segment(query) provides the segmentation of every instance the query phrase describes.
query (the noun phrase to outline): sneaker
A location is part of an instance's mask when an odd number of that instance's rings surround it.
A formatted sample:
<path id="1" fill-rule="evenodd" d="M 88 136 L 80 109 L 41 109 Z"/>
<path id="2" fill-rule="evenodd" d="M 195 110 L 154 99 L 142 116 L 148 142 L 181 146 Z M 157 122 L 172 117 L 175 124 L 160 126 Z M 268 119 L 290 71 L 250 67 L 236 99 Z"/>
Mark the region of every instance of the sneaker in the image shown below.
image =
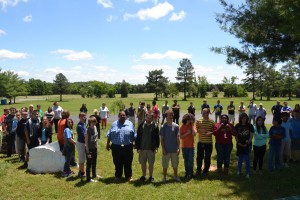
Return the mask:
<path id="1" fill-rule="evenodd" d="M 85 173 L 80 171 L 78 173 L 78 177 L 81 178 L 82 178 L 86 177 Z"/>
<path id="2" fill-rule="evenodd" d="M 148 181 L 154 183 L 152 182 L 156 182 L 155 181 L 154 177 L 150 176 L 148 180 Z"/>
<path id="3" fill-rule="evenodd" d="M 70 176 L 69 172 L 63 172 L 62 175 L 62 177 L 69 177 Z"/>
<path id="4" fill-rule="evenodd" d="M 131 177 L 127 178 L 128 182 L 133 182 L 135 180 Z"/>
<path id="5" fill-rule="evenodd" d="M 177 182 L 180 182 L 181 181 L 180 176 L 179 178 L 178 176 L 174 178 Z"/>
<path id="6" fill-rule="evenodd" d="M 95 175 L 97 176 L 92 176 L 93 180 L 95 178 L 100 179 L 104 178 L 103 177 L 99 175 Z"/>
<path id="7" fill-rule="evenodd" d="M 166 183 L 166 177 L 163 177 L 162 182 L 165 183 Z"/>
<path id="8" fill-rule="evenodd" d="M 27 169 L 28 165 L 27 161 L 25 161 L 23 165 L 20 167 L 23 169 Z"/>
<path id="9" fill-rule="evenodd" d="M 75 163 L 71 163 L 70 166 L 73 167 L 78 167 L 79 169 L 79 163 L 78 165 L 75 161 Z"/>
<path id="10" fill-rule="evenodd" d="M 99 181 L 92 179 L 91 179 L 87 179 L 87 183 L 88 182 L 94 183 Z"/>
<path id="11" fill-rule="evenodd" d="M 249 173 L 248 175 L 247 173 L 246 178 L 249 179 L 250 177 Z"/>
<path id="12" fill-rule="evenodd" d="M 141 176 L 139 180 L 141 181 L 145 181 L 146 180 L 145 176 Z"/>

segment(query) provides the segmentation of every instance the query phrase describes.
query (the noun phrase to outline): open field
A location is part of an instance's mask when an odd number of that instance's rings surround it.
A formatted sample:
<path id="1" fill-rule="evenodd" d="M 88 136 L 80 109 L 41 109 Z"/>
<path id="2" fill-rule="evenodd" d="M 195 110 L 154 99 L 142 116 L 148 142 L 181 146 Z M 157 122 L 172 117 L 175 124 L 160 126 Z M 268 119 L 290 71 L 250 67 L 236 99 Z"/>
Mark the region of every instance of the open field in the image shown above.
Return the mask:
<path id="1" fill-rule="evenodd" d="M 6 158 L 4 154 L 0 154 L 0 178 L 1 182 L 0 199 L 112 199 L 222 199 L 271 199 L 291 196 L 300 195 L 300 164 L 291 163 L 289 168 L 284 168 L 279 171 L 269 172 L 265 170 L 263 175 L 251 175 L 249 180 L 242 176 L 237 176 L 237 158 L 235 155 L 235 146 L 232 152 L 229 176 L 220 178 L 214 170 L 216 165 L 216 153 L 215 149 L 213 150 L 212 161 L 212 170 L 208 176 L 190 180 L 182 179 L 182 183 L 178 183 L 172 180 L 172 171 L 169 166 L 169 176 L 166 184 L 162 183 L 161 148 L 157 154 L 154 170 L 155 183 L 142 183 L 138 180 L 141 175 L 141 170 L 138 161 L 137 153 L 134 154 L 133 167 L 133 176 L 135 180 L 132 184 L 125 181 L 118 182 L 114 182 L 114 167 L 110 151 L 105 150 L 106 139 L 105 137 L 107 130 L 102 130 L 98 150 L 97 173 L 104 177 L 97 183 L 86 183 L 75 176 L 67 178 L 61 178 L 60 174 L 38 174 L 34 175 L 23 169 L 18 168 L 23 164 L 19 162 L 17 156 L 10 158 Z M 69 110 L 73 116 L 77 116 L 80 107 L 82 103 L 86 103 L 90 113 L 95 108 L 99 108 L 102 102 L 106 102 L 109 108 L 112 103 L 115 99 L 101 98 L 103 99 L 83 99 L 79 96 L 65 95 L 60 105 L 64 108 Z M 18 108 L 32 104 L 41 104 L 44 111 L 53 101 L 58 100 L 58 95 L 39 99 L 39 97 L 28 97 L 26 101 L 17 99 L 17 104 L 12 105 Z M 139 100 L 143 100 L 148 103 L 152 102 L 153 94 L 129 95 L 129 98 L 121 100 L 127 105 L 132 101 L 137 108 Z M 198 112 L 203 99 L 190 99 L 184 102 L 177 98 L 181 106 L 183 112 L 188 106 L 190 101 L 193 101 Z M 184 177 L 184 168 L 182 154 L 180 154 L 179 169 L 179 175 Z M 262 101 L 268 112 L 276 101 Z M 217 98 L 207 98 L 208 102 L 211 106 L 216 102 Z M 222 104 L 228 106 L 230 99 L 220 98 Z M 250 98 L 237 98 L 233 99 L 236 103 L 242 100 L 248 102 Z M 299 102 L 299 99 L 295 99 L 288 104 L 292 106 Z M 165 99 L 161 99 L 157 102 L 160 108 Z M 266 154 L 264 169 L 266 168 L 267 155 Z M 10 105 L 4 106 L 1 105 L 0 110 Z M 170 105 L 173 99 L 168 99 Z M 72 168 L 77 173 L 78 169 Z M 56 135 L 52 136 L 55 140 Z M 255 102 L 259 104 L 260 100 Z"/>

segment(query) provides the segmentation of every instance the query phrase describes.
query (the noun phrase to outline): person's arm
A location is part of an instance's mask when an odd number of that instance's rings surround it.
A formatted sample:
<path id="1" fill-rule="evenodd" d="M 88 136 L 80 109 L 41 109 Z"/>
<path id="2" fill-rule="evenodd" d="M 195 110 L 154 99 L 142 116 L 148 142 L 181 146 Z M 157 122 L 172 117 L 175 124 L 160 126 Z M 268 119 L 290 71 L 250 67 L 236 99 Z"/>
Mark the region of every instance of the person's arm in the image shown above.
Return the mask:
<path id="1" fill-rule="evenodd" d="M 162 151 L 163 155 L 166 155 L 165 145 L 164 141 L 164 137 L 162 135 L 160 140 L 161 140 Z"/>
<path id="2" fill-rule="evenodd" d="M 110 142 L 111 142 L 109 138 L 107 138 L 106 150 L 107 149 L 109 151 L 111 147 Z"/>
<path id="3" fill-rule="evenodd" d="M 72 138 L 68 138 L 68 139 L 71 143 L 75 145 L 76 143 L 76 141 Z"/>
<path id="4" fill-rule="evenodd" d="M 30 143 L 29 131 L 27 130 L 25 131 L 25 135 L 27 143 L 27 144 L 31 144 Z"/>
<path id="5" fill-rule="evenodd" d="M 178 144 L 177 148 L 178 146 L 177 151 L 177 155 L 179 155 L 180 151 L 180 138 L 178 133 L 177 136 L 177 146 Z M 178 132 L 179 132 L 179 131 L 178 130 Z"/>

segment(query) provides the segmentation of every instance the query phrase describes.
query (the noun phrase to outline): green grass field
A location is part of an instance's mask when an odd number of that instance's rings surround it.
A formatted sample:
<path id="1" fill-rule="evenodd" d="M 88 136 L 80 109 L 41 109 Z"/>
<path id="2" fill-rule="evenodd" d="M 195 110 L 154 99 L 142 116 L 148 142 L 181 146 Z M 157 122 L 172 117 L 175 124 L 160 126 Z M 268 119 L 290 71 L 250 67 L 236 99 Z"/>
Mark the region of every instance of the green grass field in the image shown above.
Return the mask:
<path id="1" fill-rule="evenodd" d="M 141 183 L 138 180 L 141 175 L 141 170 L 138 161 L 137 153 L 134 154 L 133 167 L 133 176 L 135 180 L 132 184 L 125 181 L 114 183 L 114 166 L 112 160 L 111 152 L 105 149 L 106 140 L 105 136 L 107 129 L 102 131 L 98 149 L 97 173 L 104 178 L 95 183 L 87 183 L 76 177 L 62 178 L 59 173 L 55 174 L 32 174 L 23 169 L 18 168 L 23 164 L 19 162 L 17 156 L 6 158 L 4 154 L 0 154 L 0 178 L 1 182 L 0 199 L 110 199 L 271 199 L 291 196 L 300 195 L 300 164 L 290 164 L 290 168 L 285 168 L 279 171 L 268 172 L 266 164 L 267 155 L 265 156 L 264 175 L 251 175 L 250 179 L 247 179 L 243 176 L 237 176 L 237 158 L 235 155 L 235 146 L 232 152 L 230 171 L 228 177 L 219 177 L 215 171 L 211 171 L 208 176 L 190 180 L 182 180 L 181 184 L 172 180 L 172 171 L 169 166 L 169 175 L 167 183 L 162 183 L 161 148 L 157 154 L 154 170 L 155 183 Z M 77 115 L 80 107 L 83 102 L 87 104 L 89 111 L 100 106 L 104 101 L 110 106 L 115 99 L 83 99 L 78 96 L 73 96 L 69 95 L 64 97 L 64 101 L 59 104 L 64 108 L 70 110 L 72 115 Z M 34 98 L 28 101 L 17 102 L 14 106 L 18 108 L 23 106 L 27 106 L 31 103 L 35 105 L 41 103 L 43 110 L 51 105 L 53 101 L 58 100 L 53 96 L 47 100 Z M 153 97 L 153 93 L 147 95 L 133 95 L 126 99 L 122 99 L 127 106 L 131 100 L 137 106 L 140 99 L 150 103 Z M 203 99 L 190 99 L 186 102 L 180 101 L 180 105 L 187 108 L 189 101 L 193 101 L 198 110 Z M 179 169 L 179 175 L 184 177 L 184 170 L 182 154 L 180 154 Z M 216 165 L 216 152 L 214 148 L 212 158 L 212 170 Z M 265 107 L 269 110 L 275 101 L 263 101 Z M 208 103 L 212 105 L 216 102 L 216 98 L 208 98 Z M 222 104 L 227 105 L 230 99 L 220 98 Z M 243 99 L 235 98 L 235 102 L 243 101 L 248 102 L 247 98 Z M 165 99 L 160 99 L 157 104 L 161 107 Z M 292 107 L 298 101 L 294 100 L 288 104 Z M 74 172 L 79 170 L 73 167 Z M 170 104 L 172 99 L 168 99 Z M 57 138 L 54 134 L 53 138 Z M 257 104 L 261 101 L 256 101 Z"/>

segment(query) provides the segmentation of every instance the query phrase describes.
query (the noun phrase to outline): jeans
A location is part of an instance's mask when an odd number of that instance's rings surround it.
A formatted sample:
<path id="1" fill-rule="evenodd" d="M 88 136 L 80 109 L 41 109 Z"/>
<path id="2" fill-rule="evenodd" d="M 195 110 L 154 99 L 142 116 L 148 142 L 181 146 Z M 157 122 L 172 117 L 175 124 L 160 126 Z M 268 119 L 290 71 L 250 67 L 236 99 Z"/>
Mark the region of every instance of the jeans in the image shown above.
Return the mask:
<path id="1" fill-rule="evenodd" d="M 186 176 L 193 176 L 194 159 L 194 148 L 182 148 L 182 154 L 184 159 L 185 173 Z"/>
<path id="2" fill-rule="evenodd" d="M 11 156 L 15 151 L 15 133 L 10 133 L 6 136 L 7 140 L 7 157 L 11 157 Z"/>
<path id="3" fill-rule="evenodd" d="M 204 166 L 203 173 L 207 173 L 209 170 L 211 162 L 212 147 L 212 143 L 204 143 L 198 142 L 197 149 L 197 172 L 201 172 L 202 170 L 202 163 L 204 159 Z"/>
<path id="4" fill-rule="evenodd" d="M 222 144 L 216 143 L 215 146 L 217 153 L 217 168 L 220 169 L 222 168 L 222 164 L 224 163 L 224 168 L 229 168 L 230 158 L 231 153 L 233 146 L 233 144 Z"/>
<path id="5" fill-rule="evenodd" d="M 275 169 L 278 169 L 280 166 L 280 157 L 281 145 L 272 145 L 270 144 L 269 148 L 268 163 L 268 167 L 270 171 L 273 171 L 274 168 L 273 164 L 273 160 L 275 157 Z"/>
<path id="6" fill-rule="evenodd" d="M 173 118 L 173 122 L 177 124 L 179 124 L 179 116 L 174 116 Z"/>
<path id="7" fill-rule="evenodd" d="M 253 115 L 249 114 L 249 123 L 251 123 L 251 119 L 253 121 L 253 125 L 255 125 L 255 123 L 256 115 Z"/>
<path id="8" fill-rule="evenodd" d="M 96 172 L 97 156 L 97 148 L 93 148 L 95 149 L 89 149 L 89 150 L 91 157 L 90 159 L 87 155 L 86 173 L 87 180 L 90 180 L 91 179 L 90 172 L 91 168 L 92 170 L 92 177 L 96 177 L 97 176 Z"/>
<path id="9" fill-rule="evenodd" d="M 115 177 L 120 178 L 122 177 L 123 171 L 123 167 L 124 169 L 125 177 L 129 179 L 132 175 L 132 170 L 133 152 L 133 145 L 124 145 L 126 146 L 116 145 L 112 144 L 111 147 L 112 152 L 113 162 L 115 166 Z"/>
<path id="10" fill-rule="evenodd" d="M 71 171 L 70 167 L 70 163 L 75 149 L 75 145 L 74 147 L 70 146 L 66 146 L 65 144 L 65 148 L 64 146 L 65 150 L 64 149 L 65 154 L 65 161 L 64 168 L 64 172 L 69 172 Z"/>
<path id="11" fill-rule="evenodd" d="M 254 169 L 256 172 L 257 167 L 257 163 L 259 166 L 259 170 L 262 170 L 264 156 L 266 151 L 266 145 L 261 146 L 259 147 L 254 145 L 253 148 L 254 152 L 253 167 L 253 171 Z"/>
<path id="12" fill-rule="evenodd" d="M 243 155 L 239 155 L 238 158 L 238 172 L 241 173 L 242 169 L 242 164 L 245 159 L 246 167 L 246 174 L 250 174 L 250 155 L 248 154 L 241 154 Z"/>

